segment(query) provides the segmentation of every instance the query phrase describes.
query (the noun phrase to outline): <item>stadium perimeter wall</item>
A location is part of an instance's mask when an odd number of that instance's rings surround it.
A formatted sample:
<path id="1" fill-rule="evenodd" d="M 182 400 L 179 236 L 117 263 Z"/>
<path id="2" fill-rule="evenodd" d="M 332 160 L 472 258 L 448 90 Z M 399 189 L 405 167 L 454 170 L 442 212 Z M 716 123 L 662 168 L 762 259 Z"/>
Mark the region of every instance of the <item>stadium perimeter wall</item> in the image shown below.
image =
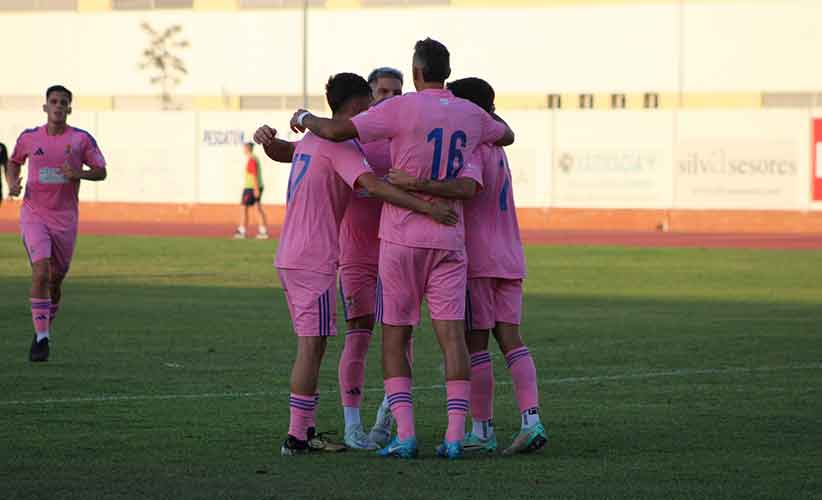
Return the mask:
<path id="1" fill-rule="evenodd" d="M 504 115 L 517 132 L 517 142 L 507 150 L 523 229 L 666 230 L 696 232 L 822 232 L 822 166 L 814 163 L 822 150 L 822 111 L 802 110 L 619 111 L 511 111 Z M 290 113 L 278 112 L 76 112 L 72 123 L 91 132 L 97 139 L 110 165 L 108 180 L 101 183 L 84 183 L 81 192 L 83 219 L 105 221 L 144 221 L 178 223 L 236 223 L 244 163 L 242 145 L 263 122 L 285 131 Z M 274 163 L 262 154 L 265 198 L 274 224 L 282 221 L 289 165 Z M 31 112 L 0 112 L 0 140 L 11 146 L 19 131 L 42 121 L 42 114 Z M 9 220 L 17 217 L 17 205 L 6 203 L 0 210 L 0 219 Z"/>
<path id="2" fill-rule="evenodd" d="M 308 92 L 320 97 L 329 74 L 347 70 L 365 74 L 377 66 L 409 67 L 413 42 L 428 35 L 446 42 L 453 56 L 453 77 L 481 76 L 492 83 L 500 96 L 521 96 L 523 104 L 544 105 L 546 93 L 565 94 L 563 107 L 573 106 L 573 97 L 580 93 L 660 93 L 664 108 L 670 97 L 681 106 L 703 99 L 721 99 L 723 105 L 757 105 L 763 93 L 802 93 L 822 90 L 822 65 L 814 64 L 822 38 L 822 2 L 811 0 L 651 0 L 618 2 L 592 1 L 525 2 L 489 2 L 489 9 L 467 3 L 459 7 L 424 7 L 352 9 L 312 8 L 308 23 Z M 57 80 L 73 89 L 85 106 L 110 107 L 141 105 L 138 98 L 155 96 L 158 90 L 149 83 L 149 74 L 137 66 L 148 39 L 139 24 L 146 20 L 159 29 L 178 23 L 192 47 L 179 51 L 189 71 L 175 93 L 194 101 L 195 108 L 239 106 L 240 96 L 299 96 L 302 89 L 302 12 L 296 8 L 225 11 L 180 10 L 76 12 L 2 12 L 3 37 L 16 42 L 0 49 L 1 60 L 8 69 L 0 82 L 0 108 L 39 105 L 41 91 Z M 49 58 L 43 59 L 42 48 L 45 35 L 49 41 Z"/>

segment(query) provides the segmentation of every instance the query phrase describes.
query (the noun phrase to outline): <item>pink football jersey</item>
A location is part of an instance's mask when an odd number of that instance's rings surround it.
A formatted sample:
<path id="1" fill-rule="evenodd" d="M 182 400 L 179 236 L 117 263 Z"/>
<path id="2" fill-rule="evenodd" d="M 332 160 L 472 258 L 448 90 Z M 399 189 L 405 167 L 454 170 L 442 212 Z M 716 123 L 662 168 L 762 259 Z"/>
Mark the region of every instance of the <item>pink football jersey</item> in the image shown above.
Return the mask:
<path id="1" fill-rule="evenodd" d="M 81 170 L 83 164 L 97 168 L 105 168 L 106 162 L 95 140 L 88 132 L 68 125 L 62 134 L 51 136 L 47 134 L 47 125 L 22 131 L 15 146 L 11 161 L 23 165 L 28 159 L 28 172 L 25 192 L 21 214 L 21 222 L 25 223 L 32 217 L 36 216 L 51 224 L 67 229 L 77 224 L 80 181 L 72 181 L 65 178 L 60 167 L 67 162 L 73 170 Z"/>
<path id="2" fill-rule="evenodd" d="M 376 266 L 378 262 L 379 252 L 379 240 L 378 233 L 382 201 L 372 196 L 364 189 L 356 189 L 343 218 L 340 229 L 340 265 L 351 264 L 368 264 Z M 362 149 L 366 159 L 376 175 L 381 178 L 387 175 L 391 164 L 388 140 L 383 140 L 362 145 Z"/>
<path id="3" fill-rule="evenodd" d="M 337 271 L 339 255 L 339 234 L 341 221 L 351 198 L 352 189 L 361 175 L 372 171 L 355 141 L 337 143 L 325 140 L 309 132 L 296 146 L 288 183 L 286 216 L 275 260 L 276 267 L 284 269 L 300 269 L 333 275 Z"/>
<path id="4" fill-rule="evenodd" d="M 466 249 L 468 256 L 468 278 L 490 277 L 512 279 L 525 278 L 525 261 L 513 196 L 512 181 L 508 161 L 503 148 L 486 144 L 479 147 L 474 161 L 482 164 L 482 173 L 485 189 L 474 198 L 465 202 Z"/>
<path id="5" fill-rule="evenodd" d="M 496 142 L 505 134 L 505 126 L 492 118 L 488 113 L 469 101 L 455 97 L 450 91 L 443 89 L 429 89 L 421 92 L 405 94 L 382 102 L 352 119 L 361 141 L 365 143 L 389 138 L 392 167 L 403 170 L 416 178 L 441 180 L 459 177 L 470 177 L 482 184 L 481 169 L 468 161 L 479 144 Z M 450 250 L 464 249 L 464 226 L 462 220 L 462 205 L 459 201 L 439 200 L 452 206 L 460 217 L 460 223 L 454 227 L 442 225 L 423 215 L 389 204 L 383 204 L 379 235 L 381 239 L 406 246 Z"/>

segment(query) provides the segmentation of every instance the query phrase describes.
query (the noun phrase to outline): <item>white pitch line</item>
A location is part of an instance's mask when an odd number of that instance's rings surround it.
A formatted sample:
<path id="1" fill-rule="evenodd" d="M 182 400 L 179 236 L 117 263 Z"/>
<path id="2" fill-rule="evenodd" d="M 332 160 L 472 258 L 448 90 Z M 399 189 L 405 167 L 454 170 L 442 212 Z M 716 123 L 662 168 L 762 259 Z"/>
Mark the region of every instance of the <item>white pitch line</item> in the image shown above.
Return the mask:
<path id="1" fill-rule="evenodd" d="M 822 369 L 822 363 L 797 365 L 769 366 L 749 368 L 741 367 L 693 369 L 678 369 L 663 371 L 616 374 L 612 375 L 588 376 L 545 379 L 538 380 L 541 385 L 572 384 L 672 377 L 681 377 L 699 375 L 760 373 L 801 370 L 813 370 Z M 266 396 L 287 396 L 289 391 L 255 391 L 253 392 L 236 392 L 180 394 L 108 395 L 67 398 L 57 398 L 33 400 L 16 400 L 0 401 L 0 406 L 27 406 L 40 405 L 97 402 L 172 400 L 217 399 L 236 399 Z M 425 386 L 414 386 L 413 391 L 441 390 L 445 388 L 444 383 Z M 383 388 L 367 388 L 364 392 L 383 392 Z M 509 381 L 499 381 L 495 384 L 505 386 L 513 384 Z"/>

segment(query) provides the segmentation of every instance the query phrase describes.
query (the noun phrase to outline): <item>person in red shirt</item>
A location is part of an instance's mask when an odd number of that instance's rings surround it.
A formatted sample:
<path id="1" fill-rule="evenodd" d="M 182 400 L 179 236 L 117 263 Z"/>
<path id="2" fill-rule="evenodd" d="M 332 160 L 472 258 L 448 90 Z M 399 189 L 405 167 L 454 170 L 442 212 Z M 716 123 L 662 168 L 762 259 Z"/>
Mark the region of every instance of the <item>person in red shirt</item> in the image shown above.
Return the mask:
<path id="1" fill-rule="evenodd" d="M 245 170 L 245 181 L 244 188 L 241 200 L 242 212 L 241 223 L 235 232 L 234 237 L 237 239 L 245 239 L 247 231 L 246 228 L 248 220 L 248 211 L 249 207 L 256 206 L 260 221 L 258 228 L 257 239 L 268 239 L 267 221 L 266 216 L 261 204 L 261 199 L 263 191 L 263 182 L 260 161 L 253 153 L 254 143 L 245 143 L 244 150 L 247 160 Z"/>
<path id="2" fill-rule="evenodd" d="M 6 147 L 1 141 L 0 144 L 0 205 L 2 205 L 3 195 L 2 183 L 2 179 L 4 175 L 4 172 L 7 166 L 8 159 L 8 155 Z"/>

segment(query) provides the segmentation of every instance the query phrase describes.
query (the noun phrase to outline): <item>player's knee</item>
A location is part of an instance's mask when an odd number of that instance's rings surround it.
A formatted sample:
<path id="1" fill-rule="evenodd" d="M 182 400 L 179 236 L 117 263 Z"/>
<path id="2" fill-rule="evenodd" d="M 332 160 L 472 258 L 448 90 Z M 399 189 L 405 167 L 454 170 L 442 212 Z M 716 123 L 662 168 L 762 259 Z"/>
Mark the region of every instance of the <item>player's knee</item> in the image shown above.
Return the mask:
<path id="1" fill-rule="evenodd" d="M 355 318 L 349 320 L 347 325 L 349 329 L 365 329 L 373 331 L 375 324 L 375 315 L 368 315 Z"/>
<path id="2" fill-rule="evenodd" d="M 32 267 L 32 279 L 33 283 L 44 287 L 48 285 L 50 276 L 49 275 L 48 264 L 39 263 L 35 263 Z"/>
<path id="3" fill-rule="evenodd" d="M 473 331 L 469 333 L 468 340 L 468 347 L 470 353 L 482 352 L 488 349 L 489 337 L 488 331 Z"/>
<path id="4" fill-rule="evenodd" d="M 48 284 L 50 289 L 55 290 L 60 288 L 65 277 L 65 275 L 61 273 L 56 273 L 52 272 L 49 277 Z"/>
<path id="5" fill-rule="evenodd" d="M 315 361 L 322 358 L 327 344 L 327 337 L 300 337 L 298 347 L 298 355 Z"/>
<path id="6" fill-rule="evenodd" d="M 499 328 L 494 331 L 495 337 L 503 353 L 506 353 L 514 349 L 520 348 L 524 345 L 519 333 L 518 328 Z"/>

